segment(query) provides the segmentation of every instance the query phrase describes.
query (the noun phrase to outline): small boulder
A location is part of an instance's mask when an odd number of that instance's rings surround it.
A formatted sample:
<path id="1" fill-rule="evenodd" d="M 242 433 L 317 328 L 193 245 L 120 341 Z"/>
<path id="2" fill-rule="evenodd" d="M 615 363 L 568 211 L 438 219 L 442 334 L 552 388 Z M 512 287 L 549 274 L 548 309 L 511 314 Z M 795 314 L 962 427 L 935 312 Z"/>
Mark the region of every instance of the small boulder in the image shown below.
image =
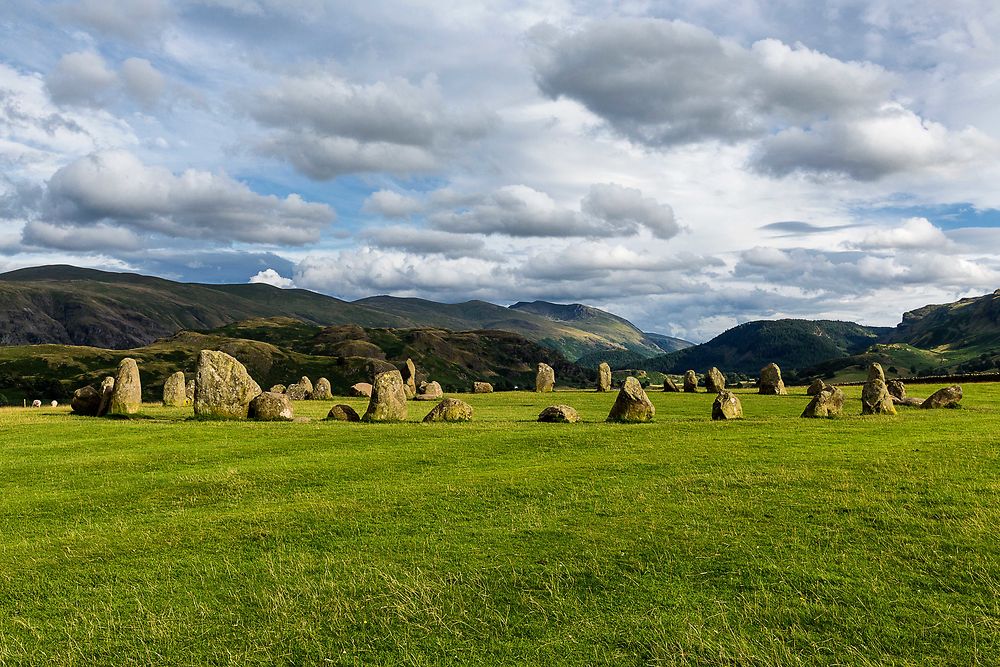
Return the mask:
<path id="1" fill-rule="evenodd" d="M 668 377 L 664 377 L 663 386 L 663 392 L 672 392 L 676 393 L 681 391 L 677 385 L 672 379 Z"/>
<path id="2" fill-rule="evenodd" d="M 599 392 L 607 392 L 611 390 L 612 386 L 612 374 L 610 366 L 606 362 L 602 362 L 598 368 L 598 379 L 596 389 Z"/>
<path id="3" fill-rule="evenodd" d="M 579 413 L 571 406 L 559 404 L 547 407 L 540 413 L 537 421 L 549 423 L 576 423 L 580 421 Z"/>
<path id="4" fill-rule="evenodd" d="M 719 369 L 713 366 L 705 375 L 705 385 L 707 393 L 718 393 L 724 391 L 726 386 L 726 379 Z"/>
<path id="5" fill-rule="evenodd" d="M 286 385 L 282 384 L 276 384 L 271 387 L 268 391 L 274 393 L 285 393 L 287 389 Z"/>
<path id="6" fill-rule="evenodd" d="M 451 398 L 445 398 L 424 417 L 423 422 L 462 422 L 471 421 L 473 417 L 473 410 L 471 405 L 460 400 Z"/>
<path id="7" fill-rule="evenodd" d="M 411 358 L 407 358 L 401 372 L 404 384 L 404 391 L 408 399 L 412 399 L 417 395 L 416 376 L 415 366 Z"/>
<path id="8" fill-rule="evenodd" d="M 370 398 L 372 394 L 372 384 L 364 382 L 353 384 L 349 389 L 349 396 Z"/>
<path id="9" fill-rule="evenodd" d="M 772 362 L 761 369 L 758 385 L 758 393 L 764 395 L 786 395 L 787 391 L 781 376 L 780 366 Z"/>
<path id="10" fill-rule="evenodd" d="M 895 415 L 896 411 L 886 385 L 883 371 L 880 364 L 876 362 L 870 366 L 867 380 L 862 389 L 862 415 L 877 415 L 882 414 Z"/>
<path id="11" fill-rule="evenodd" d="M 368 407 L 362 419 L 367 422 L 378 422 L 401 421 L 407 419 L 407 401 L 402 378 L 398 369 L 380 373 L 376 376 L 372 385 L 372 392 Z"/>
<path id="12" fill-rule="evenodd" d="M 287 395 L 290 400 L 295 400 L 299 401 L 308 399 L 309 393 L 306 387 L 300 383 L 294 383 L 287 386 L 284 393 Z"/>
<path id="13" fill-rule="evenodd" d="M 163 405 L 169 407 L 184 407 L 187 403 L 186 381 L 183 371 L 178 371 L 167 378 L 164 384 L 163 391 Z"/>
<path id="14" fill-rule="evenodd" d="M 114 387 L 109 405 L 108 414 L 115 415 L 129 415 L 137 413 L 141 407 L 141 383 L 137 364 L 134 359 L 126 357 L 119 364 L 114 383 Z"/>
<path id="15" fill-rule="evenodd" d="M 493 393 L 494 389 L 491 383 L 477 381 L 473 383 L 473 393 L 480 394 L 489 393 Z"/>
<path id="16" fill-rule="evenodd" d="M 905 384 L 900 380 L 897 379 L 886 382 L 888 393 L 895 399 L 901 400 L 906 398 L 906 393 Z"/>
<path id="17" fill-rule="evenodd" d="M 655 414 L 655 408 L 644 391 L 638 379 L 630 376 L 626 378 L 613 406 L 607 418 L 609 422 L 635 423 L 652 421 Z"/>
<path id="18" fill-rule="evenodd" d="M 326 418 L 328 420 L 351 422 L 360 422 L 360 417 L 352 406 L 344 404 L 337 404 L 331 408 Z"/>
<path id="19" fill-rule="evenodd" d="M 845 397 L 844 392 L 838 387 L 828 386 L 815 394 L 801 415 L 804 418 L 832 418 L 842 416 Z"/>
<path id="20" fill-rule="evenodd" d="M 963 392 L 961 386 L 957 385 L 941 388 L 935 392 L 922 403 L 920 407 L 924 409 L 951 408 L 957 408 L 959 403 L 963 397 Z"/>
<path id="21" fill-rule="evenodd" d="M 250 376 L 243 364 L 233 357 L 221 351 L 202 350 L 199 354 L 196 376 L 196 386 L 194 406 L 195 414 L 201 416 L 235 419 L 248 418 L 250 401 L 262 393 L 261 388 Z"/>
<path id="22" fill-rule="evenodd" d="M 441 385 L 435 381 L 425 381 L 420 383 L 415 399 L 421 401 L 427 401 L 438 400 L 443 397 L 443 391 Z"/>
<path id="23" fill-rule="evenodd" d="M 809 386 L 806 391 L 806 394 L 810 396 L 814 396 L 825 389 L 829 386 L 821 379 L 815 379 Z"/>
<path id="24" fill-rule="evenodd" d="M 314 386 L 311 396 L 311 400 L 329 400 L 333 398 L 331 385 L 328 379 L 324 377 L 320 377 L 317 381 Z"/>
<path id="25" fill-rule="evenodd" d="M 248 418 L 260 421 L 291 421 L 295 418 L 291 402 L 286 394 L 274 392 L 264 392 L 255 397 L 248 405 Z"/>
<path id="26" fill-rule="evenodd" d="M 535 391 L 541 393 L 548 393 L 554 391 L 555 377 L 554 369 L 547 364 L 539 362 L 537 368 Z"/>
<path id="27" fill-rule="evenodd" d="M 687 393 L 692 393 L 697 392 L 698 380 L 697 375 L 694 370 L 689 370 L 685 372 L 683 380 L 683 391 Z"/>
<path id="28" fill-rule="evenodd" d="M 106 415 L 110 407 L 111 399 L 114 390 L 115 378 L 111 376 L 107 376 L 102 382 L 100 389 L 101 399 L 101 403 L 97 415 L 102 416 Z"/>
<path id="29" fill-rule="evenodd" d="M 85 416 L 98 416 L 102 399 L 102 395 L 94 386 L 88 385 L 76 390 L 73 395 L 71 403 L 71 408 L 73 413 Z"/>
<path id="30" fill-rule="evenodd" d="M 743 415 L 742 406 L 739 398 L 734 393 L 727 391 L 722 391 L 717 396 L 713 403 L 711 416 L 713 420 L 723 420 L 742 419 Z"/>

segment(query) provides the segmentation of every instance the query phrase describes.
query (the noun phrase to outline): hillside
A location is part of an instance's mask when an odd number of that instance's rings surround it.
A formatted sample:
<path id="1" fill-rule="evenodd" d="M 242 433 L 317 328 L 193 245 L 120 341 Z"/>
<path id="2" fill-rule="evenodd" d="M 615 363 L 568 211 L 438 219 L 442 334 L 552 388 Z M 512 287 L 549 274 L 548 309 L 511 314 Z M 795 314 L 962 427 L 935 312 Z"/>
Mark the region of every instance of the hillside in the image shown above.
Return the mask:
<path id="1" fill-rule="evenodd" d="M 967 354 L 996 351 L 1000 346 L 1000 289 L 990 294 L 972 298 L 967 298 L 948 304 L 929 305 L 903 314 L 901 323 L 891 332 L 888 338 L 891 342 L 901 342 L 928 350 L 945 351 L 964 350 Z"/>

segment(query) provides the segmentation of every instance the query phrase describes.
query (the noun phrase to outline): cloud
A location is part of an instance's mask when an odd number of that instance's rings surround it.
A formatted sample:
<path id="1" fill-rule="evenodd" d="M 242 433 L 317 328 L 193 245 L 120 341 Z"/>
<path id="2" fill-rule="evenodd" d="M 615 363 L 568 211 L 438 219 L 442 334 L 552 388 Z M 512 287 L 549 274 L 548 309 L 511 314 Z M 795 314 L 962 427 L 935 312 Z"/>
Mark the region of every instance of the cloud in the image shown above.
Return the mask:
<path id="1" fill-rule="evenodd" d="M 482 137 L 493 123 L 493 115 L 480 111 L 456 111 L 447 107 L 434 80 L 426 79 L 419 86 L 399 78 L 368 84 L 351 83 L 327 72 L 283 78 L 275 85 L 250 96 L 243 102 L 253 119 L 273 131 L 258 144 L 262 153 L 286 160 L 312 179 L 325 180 L 349 173 L 386 171 L 397 174 L 431 171 L 440 167 L 442 158 L 466 143 Z"/>
<path id="2" fill-rule="evenodd" d="M 328 205 L 307 202 L 295 193 L 282 198 L 257 194 L 244 184 L 221 174 L 189 169 L 177 176 L 165 168 L 145 165 L 130 152 L 120 150 L 96 153 L 73 162 L 57 171 L 49 181 L 40 218 L 56 224 L 74 226 L 112 224 L 145 233 L 154 233 L 169 237 L 208 239 L 227 243 L 236 242 L 281 245 L 299 245 L 318 241 L 321 231 L 333 221 L 335 214 Z"/>
<path id="3" fill-rule="evenodd" d="M 46 77 L 46 87 L 53 101 L 60 105 L 69 104 L 77 104 L 91 106 L 102 106 L 106 101 L 111 91 L 118 83 L 117 74 L 108 68 L 106 63 L 100 55 L 92 51 L 70 53 L 62 56 L 55 67 Z"/>
<path id="4" fill-rule="evenodd" d="M 126 250 L 131 251 L 139 250 L 143 244 L 142 240 L 130 230 L 117 226 L 100 223 L 93 225 L 58 225 L 39 220 L 27 221 L 22 233 L 22 243 L 26 246 L 31 246 L 70 251 L 84 251 L 97 250 L 106 252 Z"/>
<path id="5" fill-rule="evenodd" d="M 953 242 L 937 227 L 925 218 L 914 217 L 906 220 L 898 226 L 891 228 L 880 228 L 866 234 L 856 247 L 869 250 L 910 249 L 942 250 L 952 246 Z"/>
<path id="6" fill-rule="evenodd" d="M 418 199 L 390 190 L 379 190 L 371 194 L 364 202 L 362 208 L 364 212 L 377 214 L 389 218 L 404 218 L 420 211 L 424 205 Z"/>
<path id="7" fill-rule="evenodd" d="M 483 251 L 485 244 L 483 239 L 472 236 L 404 226 L 392 226 L 369 230 L 368 240 L 377 247 L 401 250 L 412 253 L 425 254 L 439 254 L 449 257 L 460 257 L 477 255 Z"/>
<path id="8" fill-rule="evenodd" d="M 273 269 L 269 268 L 259 272 L 251 277 L 248 282 L 251 284 L 265 284 L 284 289 L 296 287 L 293 280 L 282 276 Z"/>
<path id="9" fill-rule="evenodd" d="M 149 108 L 154 107 L 163 94 L 165 87 L 165 80 L 162 74 L 147 60 L 139 58 L 127 58 L 121 66 L 121 79 L 127 93 L 144 107 Z"/>
<path id="10" fill-rule="evenodd" d="M 827 233 L 847 229 L 853 227 L 853 225 L 831 225 L 823 226 L 801 221 L 782 221 L 763 225 L 759 229 L 778 233 L 784 236 L 796 236 Z"/>
<path id="11" fill-rule="evenodd" d="M 137 41 L 159 32 L 171 17 L 172 13 L 167 0 L 80 0 L 58 6 L 58 13 L 73 21 L 84 25 L 106 35 Z"/>
<path id="12" fill-rule="evenodd" d="M 672 209 L 669 205 L 659 203 L 651 198 L 643 196 L 640 190 L 611 183 L 594 185 L 583 200 L 581 207 L 583 212 L 601 220 L 618 223 L 624 229 L 634 230 L 639 227 L 647 228 L 654 236 L 664 239 L 672 238 L 680 231 Z"/>

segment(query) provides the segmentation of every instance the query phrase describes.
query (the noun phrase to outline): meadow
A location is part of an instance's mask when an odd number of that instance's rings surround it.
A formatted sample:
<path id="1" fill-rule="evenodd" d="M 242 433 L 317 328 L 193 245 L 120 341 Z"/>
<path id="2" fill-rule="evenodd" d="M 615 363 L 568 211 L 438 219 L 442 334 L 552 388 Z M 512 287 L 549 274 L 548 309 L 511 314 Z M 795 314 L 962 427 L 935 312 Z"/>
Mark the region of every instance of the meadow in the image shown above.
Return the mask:
<path id="1" fill-rule="evenodd" d="M 111 420 L 72 416 L 66 408 L 0 409 L 0 665 L 494 665 L 1000 665 L 1000 384 L 968 384 L 960 410 L 902 409 L 897 417 L 860 417 L 859 387 L 847 388 L 850 416 L 833 421 L 798 418 L 808 400 L 801 387 L 780 398 L 739 391 L 747 418 L 737 422 L 710 422 L 711 395 L 649 393 L 658 412 L 653 425 L 603 424 L 615 395 L 579 391 L 461 395 L 476 408 L 474 423 L 363 425 L 320 421 L 333 402 L 297 402 L 295 408 L 309 423 L 199 422 L 185 410 L 146 405 L 143 419 Z M 586 424 L 536 424 L 538 411 L 555 402 L 576 406 Z M 418 422 L 434 403 L 410 403 L 411 419 Z M 336 399 L 363 411 L 364 399 Z"/>

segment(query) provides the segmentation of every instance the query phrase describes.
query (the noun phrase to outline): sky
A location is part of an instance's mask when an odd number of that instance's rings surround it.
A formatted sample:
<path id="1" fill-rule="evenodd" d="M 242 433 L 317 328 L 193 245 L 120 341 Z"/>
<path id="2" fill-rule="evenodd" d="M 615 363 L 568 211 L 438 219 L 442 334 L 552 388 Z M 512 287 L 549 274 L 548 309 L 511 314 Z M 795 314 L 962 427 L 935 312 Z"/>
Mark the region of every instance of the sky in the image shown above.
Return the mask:
<path id="1" fill-rule="evenodd" d="M 277 0 L 5 0 L 0 11 L 0 271 L 57 262 L 193 282 L 264 282 L 354 299 L 383 293 L 453 302 L 480 299 L 502 304 L 534 299 L 591 304 L 629 318 L 641 328 L 701 342 L 742 321 L 788 317 L 839 319 L 892 327 L 904 311 L 1000 288 L 1000 5 L 993 0 L 783 0 L 466 2 Z"/>

